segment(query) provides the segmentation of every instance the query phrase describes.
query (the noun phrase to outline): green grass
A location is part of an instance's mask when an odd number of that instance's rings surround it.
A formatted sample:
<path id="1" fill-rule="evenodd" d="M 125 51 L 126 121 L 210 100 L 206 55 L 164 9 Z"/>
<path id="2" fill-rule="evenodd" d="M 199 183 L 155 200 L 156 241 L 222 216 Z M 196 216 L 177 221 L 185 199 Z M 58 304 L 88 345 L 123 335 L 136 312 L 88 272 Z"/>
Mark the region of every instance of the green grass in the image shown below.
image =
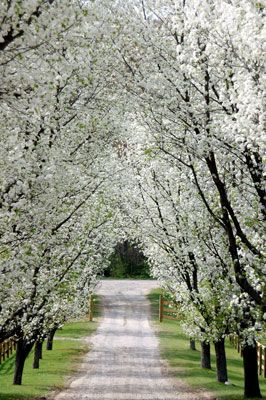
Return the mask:
<path id="1" fill-rule="evenodd" d="M 57 338 L 61 338 L 78 339 L 89 335 L 95 331 L 97 327 L 97 323 L 94 319 L 91 323 L 88 319 L 83 319 L 85 320 L 79 320 L 67 323 L 63 326 L 63 328 L 57 330 L 55 335 L 55 339 Z"/>
<path id="2" fill-rule="evenodd" d="M 75 339 L 79 339 L 85 336 L 87 336 L 92 332 L 94 331 L 94 325 L 96 328 L 97 324 L 95 321 L 91 322 L 87 320 L 83 320 L 81 321 L 76 321 L 67 323 L 61 328 L 56 331 L 55 338 L 64 338 Z"/>
<path id="3" fill-rule="evenodd" d="M 57 389 L 63 388 L 66 382 L 66 377 L 71 375 L 76 371 L 78 362 L 88 349 L 86 345 L 81 342 L 68 340 L 54 340 L 54 349 L 50 351 L 43 350 L 43 358 L 40 362 L 40 369 L 32 369 L 33 354 L 31 353 L 25 364 L 23 378 L 23 384 L 20 386 L 16 386 L 12 385 L 14 365 L 14 355 L 0 366 L 0 400 L 10 400 L 31 399 L 35 397 L 45 396 L 49 391 Z"/>
<path id="4" fill-rule="evenodd" d="M 156 325 L 157 330 L 160 343 L 161 353 L 162 357 L 168 361 L 174 372 L 177 377 L 186 381 L 191 387 L 204 389 L 213 394 L 216 400 L 239 400 L 243 399 L 243 371 L 242 360 L 240 356 L 230 343 L 226 343 L 226 349 L 229 380 L 232 385 L 226 385 L 216 382 L 216 375 L 214 349 L 211 349 L 212 357 L 212 370 L 205 370 L 200 367 L 200 344 L 197 342 L 197 351 L 189 350 L 189 338 L 184 334 L 178 322 L 169 320 L 166 320 L 161 323 L 158 322 L 158 297 L 161 290 L 155 290 L 150 293 L 148 297 L 151 303 L 152 316 Z M 266 396 L 266 378 L 260 378 L 260 385 L 262 394 Z"/>
<path id="5" fill-rule="evenodd" d="M 57 331 L 54 341 L 53 350 L 48 352 L 45 348 L 45 342 L 43 348 L 43 358 L 40 362 L 40 369 L 32 369 L 33 355 L 32 351 L 25 363 L 22 386 L 15 386 L 12 384 L 15 358 L 14 354 L 8 359 L 0 365 L 0 400 L 23 400 L 36 399 L 47 395 L 50 391 L 61 389 L 66 386 L 68 378 L 76 372 L 82 357 L 88 350 L 88 346 L 81 340 L 71 340 L 81 338 L 91 334 L 97 329 L 97 322 L 94 321 L 90 322 L 85 317 L 83 320 L 75 321 L 67 323 L 63 328 Z M 97 306 L 100 299 L 96 299 Z M 100 312 L 97 310 L 96 315 Z"/>

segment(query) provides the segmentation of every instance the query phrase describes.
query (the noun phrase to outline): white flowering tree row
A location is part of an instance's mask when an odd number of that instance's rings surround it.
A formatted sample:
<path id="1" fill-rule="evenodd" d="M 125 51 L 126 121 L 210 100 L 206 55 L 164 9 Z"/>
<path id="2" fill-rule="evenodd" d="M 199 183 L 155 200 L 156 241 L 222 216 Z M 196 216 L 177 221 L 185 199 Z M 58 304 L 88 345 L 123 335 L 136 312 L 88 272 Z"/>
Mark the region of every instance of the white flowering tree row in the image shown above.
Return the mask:
<path id="1" fill-rule="evenodd" d="M 126 233 L 140 242 L 152 265 L 154 274 L 173 294 L 180 303 L 184 318 L 184 326 L 190 337 L 201 339 L 205 366 L 209 363 L 209 342 L 214 340 L 217 358 L 218 381 L 227 381 L 224 337 L 233 332 L 242 336 L 245 377 L 245 396 L 260 397 L 254 342 L 257 330 L 264 324 L 266 308 L 265 287 L 265 180 L 263 158 L 265 150 L 265 48 L 265 9 L 262 3 L 246 0 L 231 2 L 223 0 L 161 1 L 99 2 L 30 0 L 19 2 L 11 0 L 1 3 L 0 60 L 1 77 L 0 96 L 0 210 L 0 246 L 1 278 L 0 340 L 16 334 L 18 346 L 14 383 L 21 384 L 24 361 L 35 340 L 41 340 L 71 315 L 79 315 L 86 308 L 87 296 L 94 286 L 96 275 L 102 270 L 117 238 Z M 121 234 L 118 208 L 123 211 L 126 228 Z"/>
<path id="2" fill-rule="evenodd" d="M 0 97 L 0 188 L 0 266 L 1 270 L 0 317 L 0 341 L 14 335 L 17 341 L 16 364 L 14 383 L 21 384 L 24 361 L 36 340 L 40 341 L 70 317 L 83 315 L 88 305 L 88 294 L 94 289 L 97 274 L 102 270 L 115 243 L 116 227 L 110 224 L 114 216 L 111 196 L 108 192 L 112 167 L 112 137 L 116 128 L 110 117 L 112 93 L 110 86 L 109 60 L 101 41 L 100 15 L 89 3 L 84 6 L 79 1 L 18 1 L 1 2 L 0 65 L 1 76 Z"/>
<path id="3" fill-rule="evenodd" d="M 223 345 L 224 337 L 231 332 L 238 333 L 243 340 L 243 353 L 246 397 L 260 397 L 255 344 L 256 331 L 262 329 L 265 319 L 266 304 L 265 297 L 265 165 L 263 159 L 265 155 L 265 8 L 262 4 L 247 0 L 234 2 L 205 0 L 201 1 L 147 1 L 127 7 L 114 15 L 114 22 L 119 28 L 114 41 L 118 57 L 124 65 L 124 74 L 127 78 L 126 83 L 122 82 L 121 89 L 128 100 L 128 124 L 132 124 L 132 135 L 136 140 L 125 138 L 127 148 L 125 162 L 132 174 L 125 181 L 136 181 L 127 188 L 128 197 L 123 206 L 126 214 L 132 221 L 132 233 L 142 244 L 153 265 L 154 273 L 182 304 L 187 328 L 191 337 L 197 337 L 204 341 L 214 340 L 217 354 L 219 380 L 225 381 L 227 377 Z"/>

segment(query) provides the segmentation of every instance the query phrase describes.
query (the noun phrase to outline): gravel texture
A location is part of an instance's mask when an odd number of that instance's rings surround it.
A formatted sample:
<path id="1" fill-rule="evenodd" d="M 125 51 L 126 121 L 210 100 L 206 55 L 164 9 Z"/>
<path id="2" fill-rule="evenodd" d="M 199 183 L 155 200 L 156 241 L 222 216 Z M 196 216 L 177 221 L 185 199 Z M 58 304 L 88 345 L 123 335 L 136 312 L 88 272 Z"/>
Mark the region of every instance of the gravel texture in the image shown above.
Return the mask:
<path id="1" fill-rule="evenodd" d="M 150 310 L 149 303 L 145 297 L 148 292 L 157 286 L 156 281 L 146 280 L 107 280 L 102 282 L 97 293 L 102 296 L 102 303 L 104 307 L 103 314 L 98 330 L 92 337 L 86 339 L 91 346 L 91 350 L 86 356 L 76 379 L 72 381 L 69 388 L 56 396 L 53 400 L 174 400 L 191 400 L 212 399 L 207 393 L 191 391 L 183 382 L 172 377 L 165 363 L 161 360 L 158 347 L 158 341 L 154 333 L 149 320 Z"/>

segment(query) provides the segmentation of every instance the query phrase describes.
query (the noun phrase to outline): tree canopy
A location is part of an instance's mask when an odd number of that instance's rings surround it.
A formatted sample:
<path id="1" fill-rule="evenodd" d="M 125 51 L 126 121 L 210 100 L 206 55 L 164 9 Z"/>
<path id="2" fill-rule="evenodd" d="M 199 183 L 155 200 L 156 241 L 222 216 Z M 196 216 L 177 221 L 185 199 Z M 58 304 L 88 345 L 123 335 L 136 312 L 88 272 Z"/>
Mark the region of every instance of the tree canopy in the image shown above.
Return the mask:
<path id="1" fill-rule="evenodd" d="M 0 340 L 15 335 L 26 343 L 32 343 L 71 316 L 81 314 L 87 306 L 87 298 L 110 261 L 115 246 L 128 240 L 139 245 L 150 265 L 152 273 L 180 304 L 184 312 L 184 328 L 191 337 L 217 342 L 230 333 L 238 333 L 249 352 L 266 321 L 265 252 L 266 185 L 265 179 L 265 4 L 251 0 L 232 1 L 222 0 L 177 0 L 173 1 L 145 0 L 132 2 L 31 0 L 17 1 L 1 1 L 0 60 L 1 83 L 0 88 L 0 265 L 1 271 Z M 245 395 L 259 395 L 259 389 L 246 384 Z"/>

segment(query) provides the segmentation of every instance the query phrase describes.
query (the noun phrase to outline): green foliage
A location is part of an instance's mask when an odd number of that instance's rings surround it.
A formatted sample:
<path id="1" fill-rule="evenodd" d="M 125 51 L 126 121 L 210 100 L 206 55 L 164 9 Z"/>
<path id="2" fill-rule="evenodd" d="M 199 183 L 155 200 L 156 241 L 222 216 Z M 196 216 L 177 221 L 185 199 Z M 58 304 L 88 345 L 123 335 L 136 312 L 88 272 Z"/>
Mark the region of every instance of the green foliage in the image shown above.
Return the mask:
<path id="1" fill-rule="evenodd" d="M 110 268 L 109 266 L 110 275 L 108 276 L 119 278 L 123 278 L 127 276 L 127 265 L 123 261 L 120 255 L 116 253 L 113 253 L 110 258 Z"/>
<path id="2" fill-rule="evenodd" d="M 152 147 L 154 148 L 148 148 L 144 149 L 144 155 L 148 158 L 146 159 L 151 159 L 155 158 L 158 152 L 159 148 Z"/>
<path id="3" fill-rule="evenodd" d="M 111 255 L 110 260 L 109 268 L 105 272 L 105 277 L 122 278 L 141 278 L 145 279 L 150 278 L 149 271 L 149 267 L 147 261 L 140 251 L 135 246 L 125 242 L 125 243 L 118 245 L 113 254 Z"/>
<path id="4" fill-rule="evenodd" d="M 256 2 L 256 8 L 261 11 L 264 10 L 265 7 L 264 6 L 262 2 Z"/>

